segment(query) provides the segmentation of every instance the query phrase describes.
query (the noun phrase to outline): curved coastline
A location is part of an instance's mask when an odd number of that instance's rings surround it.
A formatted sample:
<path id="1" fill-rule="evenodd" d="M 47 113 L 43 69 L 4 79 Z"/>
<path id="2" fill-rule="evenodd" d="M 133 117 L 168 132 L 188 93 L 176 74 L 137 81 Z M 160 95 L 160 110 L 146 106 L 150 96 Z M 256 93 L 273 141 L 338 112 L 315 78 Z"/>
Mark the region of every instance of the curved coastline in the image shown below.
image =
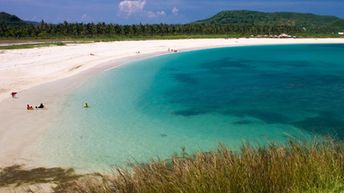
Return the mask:
<path id="1" fill-rule="evenodd" d="M 113 58 L 109 56 L 105 59 L 102 58 L 79 69 L 77 68 L 72 72 L 64 73 L 60 74 L 60 69 L 55 72 L 51 79 L 44 79 L 48 74 L 43 75 L 38 79 L 42 80 L 26 84 L 21 88 L 19 86 L 17 90 L 22 90 L 18 98 L 14 100 L 6 96 L 3 92 L 0 97 L 0 146 L 5 148 L 0 148 L 0 166 L 6 166 L 16 164 L 24 164 L 28 166 L 48 166 L 44 161 L 44 157 L 30 148 L 35 144 L 39 143 L 40 138 L 49 127 L 49 125 L 54 123 L 54 117 L 57 117 L 59 113 L 65 104 L 65 97 L 69 95 L 91 77 L 102 72 L 131 62 L 161 55 L 168 54 L 167 49 L 169 47 L 182 51 L 186 51 L 210 48 L 249 45 L 294 44 L 327 43 L 344 43 L 344 39 L 287 39 L 232 39 L 226 40 L 222 39 L 220 40 L 182 40 L 184 44 L 188 42 L 193 45 L 185 45 L 178 47 L 171 47 L 178 44 L 180 40 L 168 40 L 161 42 L 157 41 L 148 41 L 156 43 L 157 48 L 146 53 L 138 54 L 134 53 L 132 46 L 127 52 L 131 53 L 122 57 Z M 47 103 L 48 111 L 42 111 L 28 112 L 24 110 L 27 103 L 36 104 L 42 102 Z M 70 66 L 66 64 L 63 70 L 75 68 L 75 65 Z M 13 65 L 7 68 L 16 68 L 16 61 L 11 61 Z M 0 66 L 0 72 L 5 73 L 7 69 Z M 89 58 L 88 53 L 84 53 L 83 59 Z M 66 49 L 72 47 L 61 47 L 61 50 Z M 30 52 L 27 50 L 17 51 L 20 52 Z M 173 44 L 165 44 L 162 42 L 170 42 Z M 0 61 L 6 58 L 7 57 L 0 57 Z M 117 45 L 115 41 L 112 46 Z M 201 43 L 191 43 L 201 41 Z M 207 41 L 211 41 L 207 46 Z M 11 77 L 15 80 L 15 75 Z M 54 66 L 59 65 L 56 62 Z M 29 68 L 22 66 L 21 68 Z"/>
<path id="2" fill-rule="evenodd" d="M 175 40 L 128 41 L 118 42 L 107 42 L 84 44 L 70 44 L 65 46 L 55 47 L 47 47 L 27 49 L 7 50 L 0 53 L 0 102 L 5 99 L 10 97 L 9 94 L 12 91 L 22 91 L 40 85 L 72 76 L 89 69 L 100 67 L 112 62 L 123 61 L 129 62 L 133 59 L 142 59 L 149 56 L 156 56 L 162 54 L 168 54 L 167 50 L 170 48 L 180 51 L 190 51 L 200 49 L 239 46 L 268 45 L 289 44 L 329 44 L 344 43 L 344 38 L 310 39 L 288 39 L 241 38 L 237 39 L 197 39 Z M 140 50 L 140 54 L 135 53 Z"/>
<path id="3" fill-rule="evenodd" d="M 122 59 L 109 61 L 89 69 L 80 72 L 75 75 L 45 83 L 20 91 L 19 96 L 15 99 L 8 97 L 0 101 L 0 114 L 2 115 L 0 118 L 0 145 L 7 148 L 0 148 L 0 167 L 7 167 L 15 164 L 22 165 L 31 168 L 39 166 L 50 167 L 55 167 L 55 165 L 50 165 L 33 147 L 40 142 L 40 137 L 42 137 L 48 128 L 57 121 L 57 117 L 65 105 L 65 99 L 76 89 L 81 86 L 90 78 L 108 70 L 136 61 L 158 56 L 164 53 L 157 52 L 157 53 L 149 55 L 142 55 L 139 57 L 129 57 Z M 46 105 L 46 110 L 29 112 L 25 108 L 27 103 L 35 105 L 42 102 Z"/>

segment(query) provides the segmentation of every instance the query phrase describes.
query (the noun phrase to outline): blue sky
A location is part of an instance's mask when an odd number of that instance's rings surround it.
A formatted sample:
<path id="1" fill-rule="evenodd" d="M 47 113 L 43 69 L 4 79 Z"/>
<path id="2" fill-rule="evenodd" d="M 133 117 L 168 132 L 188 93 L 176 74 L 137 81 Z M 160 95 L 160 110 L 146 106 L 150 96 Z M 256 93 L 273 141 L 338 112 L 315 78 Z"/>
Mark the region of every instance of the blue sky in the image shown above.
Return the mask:
<path id="1" fill-rule="evenodd" d="M 100 22 L 125 24 L 140 23 L 185 23 L 209 17 L 222 10 L 238 10 L 243 9 L 263 11 L 287 11 L 308 12 L 326 15 L 335 15 L 344 19 L 344 0 L 0 0 L 0 10 L 14 14 L 26 20 L 39 21 L 43 19 L 48 22 L 57 23 L 65 21 L 72 22 Z"/>

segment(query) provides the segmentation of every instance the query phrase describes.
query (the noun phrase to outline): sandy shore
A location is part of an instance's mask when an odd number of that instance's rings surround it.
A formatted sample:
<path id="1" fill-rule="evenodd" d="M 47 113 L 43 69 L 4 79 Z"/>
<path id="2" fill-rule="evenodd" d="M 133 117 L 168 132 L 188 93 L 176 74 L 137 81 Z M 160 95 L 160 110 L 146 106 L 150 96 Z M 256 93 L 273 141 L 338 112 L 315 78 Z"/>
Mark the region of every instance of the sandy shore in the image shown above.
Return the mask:
<path id="1" fill-rule="evenodd" d="M 49 47 L 30 49 L 12 50 L 0 51 L 0 167 L 16 164 L 25 164 L 29 166 L 46 166 L 49 164 L 44 162 L 44 156 L 32 150 L 32 146 L 40 142 L 40 138 L 49 127 L 50 124 L 53 124 L 65 103 L 64 99 L 76 88 L 80 86 L 90 77 L 107 69 L 136 60 L 145 59 L 143 58 L 165 54 L 170 54 L 167 50 L 170 48 L 181 51 L 205 48 L 248 45 L 277 44 L 325 43 L 344 43 L 344 39 L 199 39 L 195 40 L 167 40 L 145 41 L 131 41 L 100 43 L 70 45 L 58 47 Z M 25 108 L 27 103 L 36 105 L 41 102 L 47 104 L 47 110 L 27 112 Z M 14 99 L 10 98 L 10 91 L 19 91 L 18 98 Z"/>

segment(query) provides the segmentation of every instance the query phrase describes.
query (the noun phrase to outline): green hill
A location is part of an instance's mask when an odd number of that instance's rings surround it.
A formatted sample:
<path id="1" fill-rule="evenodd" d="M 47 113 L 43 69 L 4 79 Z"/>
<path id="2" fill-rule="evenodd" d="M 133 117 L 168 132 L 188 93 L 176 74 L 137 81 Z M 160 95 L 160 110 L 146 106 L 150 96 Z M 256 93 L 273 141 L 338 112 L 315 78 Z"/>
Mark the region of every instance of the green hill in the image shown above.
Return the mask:
<path id="1" fill-rule="evenodd" d="M 333 16 L 325 16 L 306 13 L 282 12 L 277 12 L 269 13 L 254 11 L 241 10 L 239 11 L 223 11 L 219 13 L 214 16 L 207 19 L 194 22 L 194 24 L 209 24 L 232 25 L 239 25 L 262 26 L 287 26 L 301 28 L 307 31 L 318 31 L 321 29 L 327 31 L 339 31 L 344 30 L 344 20 L 340 18 Z"/>
<path id="2" fill-rule="evenodd" d="M 0 12 L 0 24 L 15 25 L 25 25 L 26 23 L 26 22 L 22 20 L 18 17 L 14 15 L 9 14 L 5 12 Z"/>

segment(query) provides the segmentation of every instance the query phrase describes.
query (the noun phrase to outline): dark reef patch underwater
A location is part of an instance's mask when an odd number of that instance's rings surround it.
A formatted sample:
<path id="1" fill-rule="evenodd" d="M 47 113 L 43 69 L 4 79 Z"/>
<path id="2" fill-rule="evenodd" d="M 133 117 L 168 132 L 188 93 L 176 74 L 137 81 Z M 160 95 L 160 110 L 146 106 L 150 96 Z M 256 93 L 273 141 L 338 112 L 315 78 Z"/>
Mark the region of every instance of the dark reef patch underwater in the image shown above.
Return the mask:
<path id="1" fill-rule="evenodd" d="M 163 76 L 171 77 L 170 81 L 177 81 L 176 85 L 168 88 L 162 93 L 169 103 L 183 106 L 171 114 L 188 117 L 214 113 L 238 117 L 243 119 L 233 123 L 237 124 L 251 124 L 252 121 L 245 120 L 245 117 L 253 118 L 268 124 L 287 124 L 321 135 L 330 135 L 337 138 L 343 138 L 344 116 L 344 60 L 341 56 L 344 52 L 344 45 L 340 44 L 332 45 L 296 45 L 274 46 L 260 46 L 218 49 L 201 51 L 193 54 L 198 55 L 192 60 L 188 60 L 189 54 L 182 55 L 168 64 L 159 72 L 152 88 L 160 86 L 154 84 L 165 84 L 158 80 Z M 189 62 L 180 62 L 184 60 Z"/>

